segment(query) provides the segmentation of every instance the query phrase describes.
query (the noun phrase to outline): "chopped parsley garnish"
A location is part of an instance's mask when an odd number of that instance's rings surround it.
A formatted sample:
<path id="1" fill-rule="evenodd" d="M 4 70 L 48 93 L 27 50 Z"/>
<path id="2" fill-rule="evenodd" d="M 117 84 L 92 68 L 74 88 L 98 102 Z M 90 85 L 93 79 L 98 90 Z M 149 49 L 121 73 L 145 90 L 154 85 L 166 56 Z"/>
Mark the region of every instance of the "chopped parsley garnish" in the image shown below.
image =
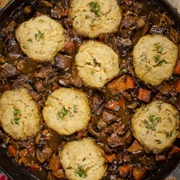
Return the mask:
<path id="1" fill-rule="evenodd" d="M 158 144 L 159 144 L 163 143 L 159 140 L 156 140 L 154 141 Z"/>
<path id="2" fill-rule="evenodd" d="M 95 2 L 91 2 L 88 4 L 90 7 L 91 11 L 95 13 L 97 16 L 100 10 L 100 6 Z"/>
<path id="3" fill-rule="evenodd" d="M 179 134 L 179 132 L 178 131 L 174 131 L 173 134 L 174 136 L 178 136 Z"/>
<path id="4" fill-rule="evenodd" d="M 82 178 L 86 178 L 87 176 L 83 167 L 84 166 L 78 165 L 77 171 L 75 172 L 78 176 Z"/>
<path id="5" fill-rule="evenodd" d="M 95 72 L 93 71 L 91 71 L 91 75 L 94 76 Z"/>
<path id="6" fill-rule="evenodd" d="M 19 124 L 19 121 L 21 114 L 20 110 L 16 109 L 13 111 L 14 118 L 14 122 L 15 124 Z"/>
<path id="7" fill-rule="evenodd" d="M 17 110 L 17 109 L 13 111 L 13 114 L 16 115 L 20 115 L 21 111 L 20 113 L 20 110 Z"/>
<path id="8" fill-rule="evenodd" d="M 68 115 L 68 113 L 67 109 L 63 106 L 60 111 L 59 113 L 58 111 L 58 115 L 62 121 L 64 118 L 64 117 Z"/>
<path id="9" fill-rule="evenodd" d="M 157 66 L 161 66 L 165 63 L 167 63 L 166 60 L 165 61 L 162 57 L 162 54 L 164 49 L 159 43 L 155 43 L 157 44 L 154 44 L 155 49 L 157 52 L 157 54 L 153 57 L 155 62 Z"/>
<path id="10" fill-rule="evenodd" d="M 156 63 L 157 63 L 161 60 L 160 57 L 161 59 L 160 55 L 161 54 L 156 54 L 154 57 L 155 64 Z"/>
<path id="11" fill-rule="evenodd" d="M 86 14 L 85 19 L 89 19 L 91 17 L 87 15 Z"/>
<path id="12" fill-rule="evenodd" d="M 32 39 L 27 39 L 28 42 L 32 42 Z"/>
<path id="13" fill-rule="evenodd" d="M 155 131 L 156 129 L 155 128 L 158 124 L 159 123 L 163 120 L 160 119 L 162 118 L 154 115 L 150 115 L 148 118 L 148 121 L 147 119 L 142 122 L 145 124 L 145 125 L 147 129 Z"/>
<path id="14" fill-rule="evenodd" d="M 159 66 L 163 66 L 161 65 L 168 63 L 164 60 L 160 61 L 157 65 Z"/>
<path id="15" fill-rule="evenodd" d="M 39 22 L 42 23 L 45 21 L 42 19 L 40 19 Z"/>
<path id="16" fill-rule="evenodd" d="M 164 49 L 159 43 L 155 43 L 157 44 L 154 44 L 154 46 L 156 50 L 158 53 L 162 53 Z"/>
<path id="17" fill-rule="evenodd" d="M 121 73 L 126 73 L 127 71 L 124 67 L 121 71 Z"/>
<path id="18" fill-rule="evenodd" d="M 19 124 L 19 118 L 15 118 L 14 121 L 15 124 Z"/>
<path id="19" fill-rule="evenodd" d="M 44 38 L 44 33 L 43 33 L 40 31 L 39 30 L 37 34 L 35 34 L 35 39 L 38 41 L 40 41 L 40 39 Z"/>

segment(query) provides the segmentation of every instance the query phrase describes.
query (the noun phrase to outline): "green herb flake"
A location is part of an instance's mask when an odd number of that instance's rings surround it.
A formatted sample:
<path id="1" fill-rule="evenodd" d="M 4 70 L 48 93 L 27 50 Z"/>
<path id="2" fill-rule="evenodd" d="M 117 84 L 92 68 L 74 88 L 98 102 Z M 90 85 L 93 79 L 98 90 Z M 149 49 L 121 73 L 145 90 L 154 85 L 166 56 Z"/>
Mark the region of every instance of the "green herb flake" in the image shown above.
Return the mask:
<path id="1" fill-rule="evenodd" d="M 155 63 L 158 63 L 161 59 L 161 58 L 160 54 L 156 54 L 153 58 L 154 58 Z"/>
<path id="2" fill-rule="evenodd" d="M 87 15 L 86 14 L 85 19 L 89 19 L 91 17 Z"/>
<path id="3" fill-rule="evenodd" d="M 162 53 L 164 49 L 159 43 L 155 43 L 157 44 L 154 44 L 154 46 L 156 50 L 158 53 Z"/>
<path id="4" fill-rule="evenodd" d="M 14 118 L 14 122 L 15 124 L 19 124 L 19 120 L 21 116 L 21 111 L 17 109 L 16 108 L 13 112 Z"/>
<path id="5" fill-rule="evenodd" d="M 20 115 L 21 111 L 20 113 L 20 110 L 15 109 L 13 112 L 14 115 L 17 116 L 15 115 Z"/>
<path id="6" fill-rule="evenodd" d="M 33 42 L 32 39 L 27 39 L 28 42 Z"/>
<path id="7" fill-rule="evenodd" d="M 15 124 L 19 124 L 19 118 L 15 118 L 14 121 Z"/>
<path id="8" fill-rule="evenodd" d="M 43 33 L 40 31 L 39 30 L 37 34 L 35 34 L 35 39 L 38 41 L 40 41 L 40 39 L 44 38 L 44 33 Z"/>
<path id="9" fill-rule="evenodd" d="M 143 122 L 145 125 L 147 129 L 151 130 L 156 131 L 156 127 L 161 121 L 162 123 L 161 117 L 153 115 L 151 115 L 147 118 L 149 119 L 144 120 Z"/>
<path id="10" fill-rule="evenodd" d="M 161 65 L 168 63 L 164 60 L 163 60 L 159 62 L 158 65 L 159 66 L 163 66 Z"/>
<path id="11" fill-rule="evenodd" d="M 159 140 L 156 140 L 154 141 L 158 144 L 159 144 L 163 143 Z"/>
<path id="12" fill-rule="evenodd" d="M 151 71 L 152 69 L 150 66 L 146 65 L 145 66 L 145 67 L 147 71 Z"/>
<path id="13" fill-rule="evenodd" d="M 75 173 L 80 177 L 82 178 L 86 178 L 87 176 L 83 167 L 84 166 L 78 165 L 78 167 Z"/>
<path id="14" fill-rule="evenodd" d="M 179 132 L 178 131 L 174 131 L 173 134 L 173 136 L 178 136 L 179 134 Z"/>
<path id="15" fill-rule="evenodd" d="M 97 16 L 100 10 L 100 6 L 95 2 L 91 2 L 88 4 L 90 7 L 91 11 L 95 13 Z"/>
<path id="16" fill-rule="evenodd" d="M 59 116 L 62 121 L 66 115 L 67 117 L 68 113 L 68 112 L 64 106 L 63 106 L 60 111 L 60 112 L 57 113 L 58 116 L 58 118 Z"/>
<path id="17" fill-rule="evenodd" d="M 45 21 L 42 19 L 40 19 L 39 22 L 42 23 Z"/>
<path id="18" fill-rule="evenodd" d="M 94 76 L 95 72 L 93 71 L 91 71 L 91 75 Z"/>
<path id="19" fill-rule="evenodd" d="M 126 73 L 127 71 L 124 67 L 121 71 L 121 73 Z"/>
<path id="20" fill-rule="evenodd" d="M 147 129 L 155 131 L 155 128 L 149 124 L 150 123 L 146 120 L 143 121 L 143 122 L 145 125 Z"/>

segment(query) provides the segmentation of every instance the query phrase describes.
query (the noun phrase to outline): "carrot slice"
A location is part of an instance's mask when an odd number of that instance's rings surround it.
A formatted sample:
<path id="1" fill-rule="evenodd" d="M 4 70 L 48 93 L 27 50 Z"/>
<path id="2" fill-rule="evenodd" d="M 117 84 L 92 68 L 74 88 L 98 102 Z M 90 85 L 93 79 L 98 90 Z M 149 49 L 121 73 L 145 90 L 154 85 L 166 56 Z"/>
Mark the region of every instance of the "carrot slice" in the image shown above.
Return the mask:
<path id="1" fill-rule="evenodd" d="M 65 51 L 70 53 L 75 51 L 75 46 L 73 41 L 71 41 L 67 43 L 65 47 Z"/>
<path id="2" fill-rule="evenodd" d="M 150 102 L 151 95 L 151 91 L 147 90 L 148 89 L 139 88 L 138 93 L 138 99 L 148 103 L 149 102 Z"/>
<path id="3" fill-rule="evenodd" d="M 66 17 L 68 15 L 69 9 L 67 8 L 63 10 L 61 14 L 62 17 Z"/>
<path id="4" fill-rule="evenodd" d="M 134 141 L 130 147 L 128 149 L 129 152 L 134 153 L 139 152 L 137 151 L 142 151 L 143 149 L 143 148 L 136 139 L 135 141 L 134 139 Z"/>
<path id="5" fill-rule="evenodd" d="M 175 83 L 175 87 L 176 91 L 180 93 L 180 80 L 179 80 Z"/>
<path id="6" fill-rule="evenodd" d="M 180 74 L 180 59 L 179 62 L 178 60 L 174 69 L 174 73 L 176 74 Z"/>
<path id="7" fill-rule="evenodd" d="M 110 110 L 114 110 L 118 108 L 120 106 L 118 101 L 112 100 L 108 102 L 105 107 Z"/>
<path id="8" fill-rule="evenodd" d="M 135 88 L 135 84 L 133 78 L 130 76 L 126 76 L 126 80 L 125 84 L 127 89 L 134 89 Z"/>
<path id="9" fill-rule="evenodd" d="M 36 163 L 35 163 L 29 167 L 33 170 L 38 170 L 36 171 L 40 170 L 40 165 L 39 165 Z"/>
<path id="10" fill-rule="evenodd" d="M 126 75 L 124 75 L 116 79 L 108 84 L 108 88 L 113 95 L 117 95 L 116 94 L 124 92 L 126 89 L 126 84 L 125 83 L 126 79 Z"/>
<path id="11" fill-rule="evenodd" d="M 119 99 L 118 101 L 121 108 L 124 110 L 126 109 L 125 100 L 123 99 Z"/>
<path id="12" fill-rule="evenodd" d="M 110 163 L 112 163 L 115 158 L 116 158 L 115 154 L 106 154 L 105 156 L 106 160 Z"/>
<path id="13" fill-rule="evenodd" d="M 8 147 L 8 153 L 11 157 L 15 157 L 17 152 L 16 148 L 14 147 L 16 146 L 10 145 Z"/>
<path id="14" fill-rule="evenodd" d="M 132 168 L 130 165 L 121 165 L 119 168 L 119 172 L 121 176 L 126 177 L 128 176 Z"/>

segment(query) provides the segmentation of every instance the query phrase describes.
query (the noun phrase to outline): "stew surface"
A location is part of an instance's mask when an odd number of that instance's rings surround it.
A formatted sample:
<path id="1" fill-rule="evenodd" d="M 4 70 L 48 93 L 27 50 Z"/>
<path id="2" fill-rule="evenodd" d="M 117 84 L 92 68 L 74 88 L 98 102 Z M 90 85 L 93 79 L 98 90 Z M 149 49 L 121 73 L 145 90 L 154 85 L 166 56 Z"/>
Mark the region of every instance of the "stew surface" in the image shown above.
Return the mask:
<path id="1" fill-rule="evenodd" d="M 8 90 L 21 88 L 22 87 L 26 88 L 37 103 L 40 110 L 41 111 L 48 96 L 54 91 L 62 87 L 75 88 L 85 92 L 88 98 L 92 116 L 87 128 L 68 136 L 62 136 L 48 127 L 41 118 L 41 129 L 36 136 L 22 141 L 18 141 L 13 139 L 5 133 L 2 127 L 0 127 L 0 138 L 1 146 L 7 149 L 7 153 L 11 157 L 20 165 L 27 168 L 28 171 L 41 179 L 67 179 L 59 160 L 59 152 L 65 143 L 75 140 L 79 140 L 85 137 L 93 138 L 101 147 L 105 153 L 106 161 L 108 168 L 102 180 L 130 180 L 153 179 L 157 172 L 164 168 L 171 158 L 175 158 L 180 151 L 179 136 L 171 147 L 159 154 L 155 154 L 142 146 L 133 136 L 131 125 L 131 119 L 137 108 L 144 104 L 148 104 L 153 100 L 161 100 L 171 104 L 180 112 L 180 50 L 179 52 L 178 59 L 172 75 L 169 80 L 163 81 L 160 85 L 154 86 L 146 84 L 137 77 L 134 71 L 132 52 L 134 46 L 143 35 L 150 34 L 162 34 L 166 36 L 180 48 L 180 34 L 179 30 L 170 16 L 159 7 L 154 6 L 150 1 L 140 0 L 120 0 L 118 1 L 123 11 L 123 15 L 121 25 L 115 33 L 102 34 L 98 36 L 97 40 L 111 46 L 121 59 L 121 68 L 119 74 L 111 81 L 101 88 L 93 88 L 86 85 L 78 75 L 78 71 L 74 61 L 80 45 L 89 38 L 84 38 L 75 31 L 72 26 L 72 20 L 68 15 L 70 4 L 70 0 L 38 0 L 31 4 L 25 4 L 19 12 L 15 15 L 13 20 L 2 30 L 0 38 L 0 94 Z M 61 24 L 67 32 L 70 39 L 63 52 L 56 53 L 54 65 L 47 62 L 41 63 L 33 61 L 23 54 L 15 37 L 15 31 L 18 26 L 25 21 L 42 14 L 47 15 Z M 117 92 L 113 93 L 116 80 L 122 83 Z"/>

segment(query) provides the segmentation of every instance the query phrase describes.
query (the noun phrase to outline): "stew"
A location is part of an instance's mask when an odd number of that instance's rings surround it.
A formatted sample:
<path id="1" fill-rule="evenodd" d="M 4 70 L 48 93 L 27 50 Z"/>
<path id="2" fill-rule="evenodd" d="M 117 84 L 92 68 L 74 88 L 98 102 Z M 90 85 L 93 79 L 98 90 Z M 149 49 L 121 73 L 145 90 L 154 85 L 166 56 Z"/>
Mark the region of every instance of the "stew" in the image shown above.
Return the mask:
<path id="1" fill-rule="evenodd" d="M 111 81 L 101 88 L 93 88 L 86 85 L 78 75 L 78 71 L 74 61 L 76 55 L 81 44 L 87 39 L 78 34 L 72 27 L 72 20 L 68 15 L 70 4 L 70 0 L 38 0 L 31 3 L 25 3 L 14 16 L 14 19 L 2 29 L 0 39 L 0 94 L 8 90 L 21 88 L 22 87 L 28 89 L 30 94 L 37 103 L 41 111 L 47 98 L 54 91 L 62 87 L 73 88 L 79 89 L 86 93 L 92 112 L 92 117 L 87 128 L 77 132 L 69 136 L 62 136 L 48 127 L 42 118 L 41 125 L 41 129 L 36 136 L 22 141 L 18 141 L 13 139 L 5 133 L 2 127 L 0 127 L 0 138 L 1 146 L 7 149 L 7 154 L 19 165 L 27 168 L 27 170 L 38 178 L 51 180 L 56 179 L 67 179 L 65 172 L 60 163 L 59 158 L 59 152 L 64 144 L 71 141 L 81 139 L 85 137 L 91 137 L 100 145 L 105 152 L 105 157 L 108 168 L 102 180 L 131 180 L 152 179 L 156 177 L 157 172 L 161 171 L 166 168 L 166 164 L 180 152 L 179 135 L 171 147 L 158 154 L 154 154 L 142 146 L 133 136 L 131 125 L 131 119 L 137 108 L 143 104 L 147 104 L 154 100 L 161 100 L 171 104 L 180 112 L 180 33 L 179 28 L 169 14 L 149 1 L 141 0 L 119 0 L 118 2 L 123 11 L 123 15 L 121 24 L 117 32 L 99 35 L 97 40 L 106 44 L 111 47 L 121 57 L 121 68 L 119 74 Z M 70 39 L 66 46 L 64 51 L 56 54 L 54 64 L 47 62 L 40 63 L 32 61 L 22 52 L 18 43 L 15 37 L 15 30 L 22 22 L 42 14 L 48 15 L 53 19 L 62 24 L 62 25 L 68 33 Z M 179 50 L 178 59 L 172 75 L 169 80 L 163 82 L 157 86 L 146 84 L 137 77 L 134 71 L 132 52 L 134 46 L 142 36 L 148 34 L 163 34 L 178 46 Z M 118 88 L 118 92 L 113 93 Z"/>

